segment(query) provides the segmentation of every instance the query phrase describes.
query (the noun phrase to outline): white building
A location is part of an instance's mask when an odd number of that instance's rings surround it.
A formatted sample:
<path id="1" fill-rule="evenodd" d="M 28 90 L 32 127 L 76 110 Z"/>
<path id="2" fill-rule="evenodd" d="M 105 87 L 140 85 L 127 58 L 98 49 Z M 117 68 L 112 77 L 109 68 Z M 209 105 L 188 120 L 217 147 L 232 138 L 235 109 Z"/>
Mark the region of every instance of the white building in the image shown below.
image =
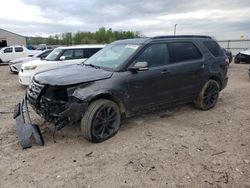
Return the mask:
<path id="1" fill-rule="evenodd" d="M 23 36 L 6 30 L 0 28 L 0 48 L 7 46 L 16 45 L 21 45 L 26 46 L 26 38 Z"/>

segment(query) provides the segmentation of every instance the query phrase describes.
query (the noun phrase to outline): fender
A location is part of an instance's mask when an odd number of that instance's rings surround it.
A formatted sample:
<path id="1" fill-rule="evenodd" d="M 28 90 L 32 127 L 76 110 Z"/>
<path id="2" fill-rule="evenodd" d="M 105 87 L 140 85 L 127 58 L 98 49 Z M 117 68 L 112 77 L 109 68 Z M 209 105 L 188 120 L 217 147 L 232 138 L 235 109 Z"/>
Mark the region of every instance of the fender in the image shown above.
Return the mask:
<path id="1" fill-rule="evenodd" d="M 127 110 L 125 103 L 126 105 L 126 100 L 130 99 L 129 98 L 128 94 L 126 92 L 120 91 L 109 90 L 99 89 L 95 90 L 97 89 L 90 87 L 88 88 L 78 88 L 73 92 L 72 96 L 80 100 L 89 104 L 95 100 L 103 98 L 104 99 L 112 100 L 113 101 L 119 106 L 122 113 L 126 113 L 127 112 L 126 108 Z"/>

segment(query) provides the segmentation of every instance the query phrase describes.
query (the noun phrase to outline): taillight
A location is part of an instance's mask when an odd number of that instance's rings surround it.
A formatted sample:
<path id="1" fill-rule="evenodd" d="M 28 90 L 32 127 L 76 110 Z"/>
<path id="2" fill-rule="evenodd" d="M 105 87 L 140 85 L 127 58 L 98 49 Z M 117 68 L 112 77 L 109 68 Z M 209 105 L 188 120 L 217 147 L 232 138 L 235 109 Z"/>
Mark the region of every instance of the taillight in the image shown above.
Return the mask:
<path id="1" fill-rule="evenodd" d="M 229 58 L 227 56 L 225 59 L 225 63 L 229 65 L 230 63 Z"/>

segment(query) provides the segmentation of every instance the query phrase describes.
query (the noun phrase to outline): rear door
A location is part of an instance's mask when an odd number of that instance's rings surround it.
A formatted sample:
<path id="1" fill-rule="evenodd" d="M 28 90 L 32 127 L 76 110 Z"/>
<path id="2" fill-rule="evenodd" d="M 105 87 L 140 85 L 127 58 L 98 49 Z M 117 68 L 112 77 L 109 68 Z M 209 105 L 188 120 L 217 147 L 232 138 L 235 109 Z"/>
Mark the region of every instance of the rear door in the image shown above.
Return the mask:
<path id="1" fill-rule="evenodd" d="M 25 54 L 23 47 L 14 47 L 14 53 L 15 59 L 18 58 L 25 57 L 26 56 L 26 52 Z"/>
<path id="2" fill-rule="evenodd" d="M 190 41 L 182 41 L 180 42 L 169 42 L 168 45 L 170 59 L 170 63 L 168 68 L 174 76 L 172 80 L 174 84 L 173 88 L 174 92 L 174 101 L 183 100 L 191 98 L 197 95 L 197 94 L 200 89 L 200 87 L 203 82 L 203 71 L 205 67 L 205 60 L 201 53 L 196 44 Z"/>

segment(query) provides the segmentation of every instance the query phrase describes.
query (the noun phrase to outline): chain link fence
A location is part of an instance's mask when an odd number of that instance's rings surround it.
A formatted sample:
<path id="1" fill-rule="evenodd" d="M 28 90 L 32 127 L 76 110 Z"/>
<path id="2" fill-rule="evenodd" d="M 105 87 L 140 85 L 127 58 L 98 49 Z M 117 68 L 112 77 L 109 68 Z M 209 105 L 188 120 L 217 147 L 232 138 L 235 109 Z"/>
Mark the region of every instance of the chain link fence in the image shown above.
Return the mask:
<path id="1" fill-rule="evenodd" d="M 220 45 L 223 49 L 224 48 L 230 50 L 234 56 L 239 52 L 250 48 L 250 39 L 242 39 L 240 40 L 219 40 L 217 41 Z"/>

